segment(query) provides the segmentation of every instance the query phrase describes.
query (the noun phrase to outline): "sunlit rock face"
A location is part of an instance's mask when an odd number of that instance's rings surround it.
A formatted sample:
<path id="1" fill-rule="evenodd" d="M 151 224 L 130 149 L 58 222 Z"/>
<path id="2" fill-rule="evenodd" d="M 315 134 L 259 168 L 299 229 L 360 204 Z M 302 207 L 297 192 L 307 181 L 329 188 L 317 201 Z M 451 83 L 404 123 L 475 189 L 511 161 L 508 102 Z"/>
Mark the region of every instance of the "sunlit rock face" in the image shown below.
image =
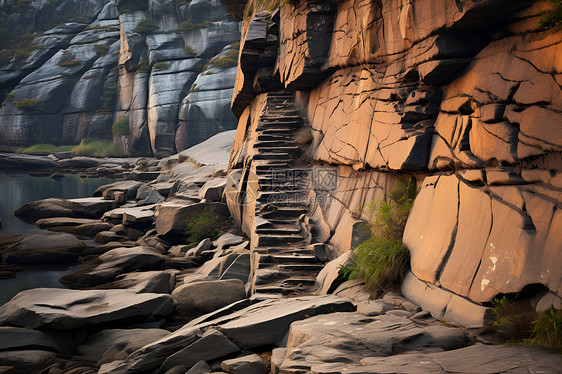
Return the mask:
<path id="1" fill-rule="evenodd" d="M 5 15 L 4 26 L 30 33 L 27 45 L 34 46 L 25 50 L 10 49 L 1 63 L 0 77 L 3 106 L 0 112 L 0 145 L 25 146 L 39 143 L 76 144 L 85 138 L 115 139 L 129 152 L 164 156 L 183 150 L 208 138 L 218 132 L 237 127 L 235 118 L 228 108 L 235 75 L 236 59 L 221 60 L 225 52 L 236 53 L 239 31 L 238 22 L 228 15 L 218 0 L 193 0 L 181 4 L 171 0 L 159 1 L 153 0 L 133 1 L 91 0 L 84 2 L 65 0 L 55 5 L 48 2 L 33 2 L 18 7 L 15 1 L 3 3 L 0 7 L 0 15 Z M 112 134 L 112 124 L 127 120 L 129 124 L 129 135 Z M 213 80 L 205 77 L 213 72 L 222 78 Z M 197 93 L 190 95 L 198 78 Z M 150 27 L 139 28 L 139 24 Z"/>
<path id="2" fill-rule="evenodd" d="M 296 91 L 295 99 L 301 115 L 307 120 L 313 137 L 307 152 L 317 166 L 338 171 L 337 189 L 322 192 L 310 185 L 310 196 L 333 196 L 332 204 L 312 204 L 307 211 L 319 237 L 330 242 L 335 256 L 350 249 L 354 226 L 359 220 L 357 211 L 374 200 L 384 199 L 400 176 L 415 176 L 419 190 L 403 239 L 410 251 L 414 276 L 476 302 L 488 302 L 498 294 L 518 292 L 533 284 L 562 296 L 562 222 L 560 218 L 562 147 L 562 38 L 559 28 L 543 29 L 539 25 L 543 12 L 552 5 L 545 1 L 438 1 L 358 0 L 323 2 L 310 0 L 290 3 L 270 13 L 259 9 L 245 20 L 232 108 L 240 121 L 231 159 L 233 193 L 252 192 L 251 175 L 254 143 L 258 140 L 257 121 L 267 108 L 265 93 L 283 88 Z M 254 216 L 232 200 L 231 209 L 251 232 Z M 277 50 L 275 58 L 264 58 L 269 50 Z M 236 2 L 225 1 L 235 15 Z"/>

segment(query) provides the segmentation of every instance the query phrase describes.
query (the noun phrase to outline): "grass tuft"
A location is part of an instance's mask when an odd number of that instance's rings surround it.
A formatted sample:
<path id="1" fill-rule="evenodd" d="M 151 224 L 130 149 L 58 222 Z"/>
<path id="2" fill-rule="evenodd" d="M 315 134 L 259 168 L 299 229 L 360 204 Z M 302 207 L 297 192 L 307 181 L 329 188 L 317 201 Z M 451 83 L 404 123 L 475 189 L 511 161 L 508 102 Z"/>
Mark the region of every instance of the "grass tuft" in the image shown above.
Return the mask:
<path id="1" fill-rule="evenodd" d="M 354 249 L 349 263 L 341 267 L 340 274 L 349 279 L 360 279 L 375 292 L 383 291 L 402 281 L 405 273 L 409 267 L 410 256 L 408 250 L 401 240 L 408 215 L 413 205 L 416 193 L 416 185 L 414 177 L 407 180 L 400 180 L 396 188 L 389 193 L 389 201 L 376 201 L 367 205 L 369 217 L 368 225 L 371 231 L 371 237 Z"/>
<path id="2" fill-rule="evenodd" d="M 550 310 L 550 311 L 542 314 L 532 322 L 532 343 L 539 345 L 552 350 L 562 355 L 562 310 Z"/>
<path id="3" fill-rule="evenodd" d="M 206 206 L 201 206 L 200 209 L 194 210 L 190 216 L 184 221 L 185 227 L 184 233 L 186 236 L 186 242 L 189 244 L 196 244 L 206 238 L 216 239 L 220 235 L 223 233 L 226 226 L 227 218 L 216 213 L 214 208 Z"/>
<path id="4" fill-rule="evenodd" d="M 138 23 L 134 30 L 137 33 L 145 36 L 153 34 L 157 31 L 159 30 L 159 28 L 155 22 L 153 20 L 149 19 L 143 19 Z"/>
<path id="5" fill-rule="evenodd" d="M 551 0 L 552 3 L 554 3 L 553 8 L 545 12 L 539 22 L 539 27 L 546 29 L 551 28 L 562 23 L 562 0 Z"/>
<path id="6" fill-rule="evenodd" d="M 83 156 L 104 157 L 117 156 L 119 157 L 127 155 L 120 146 L 116 144 L 109 140 L 101 139 L 90 138 L 88 139 L 83 139 L 79 145 L 73 147 L 72 150 L 76 155 Z"/>
<path id="7" fill-rule="evenodd" d="M 54 146 L 56 145 L 43 143 L 41 144 L 36 144 L 19 150 L 18 153 L 27 154 L 48 154 L 58 152 L 64 152 L 71 151 L 73 147 L 72 145 Z"/>
<path id="8" fill-rule="evenodd" d="M 114 136 L 125 136 L 130 134 L 129 119 L 128 117 L 122 117 L 115 122 L 112 127 L 112 132 Z"/>
<path id="9" fill-rule="evenodd" d="M 23 100 L 16 101 L 12 101 L 15 106 L 19 109 L 24 110 L 31 110 L 35 108 L 40 101 L 41 100 L 35 99 L 21 99 Z"/>

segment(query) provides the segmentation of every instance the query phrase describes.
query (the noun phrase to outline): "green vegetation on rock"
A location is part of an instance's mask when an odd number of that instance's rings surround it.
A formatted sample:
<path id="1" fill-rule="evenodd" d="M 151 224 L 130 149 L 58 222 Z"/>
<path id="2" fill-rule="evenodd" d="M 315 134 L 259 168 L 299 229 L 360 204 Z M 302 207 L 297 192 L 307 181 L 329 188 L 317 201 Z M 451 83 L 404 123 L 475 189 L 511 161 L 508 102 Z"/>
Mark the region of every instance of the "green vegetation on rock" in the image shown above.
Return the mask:
<path id="1" fill-rule="evenodd" d="M 188 45 L 183 48 L 185 49 L 183 49 L 186 54 L 191 55 L 195 55 L 198 53 L 190 46 Z"/>
<path id="2" fill-rule="evenodd" d="M 238 58 L 238 50 L 229 50 L 225 56 L 220 57 L 211 59 L 208 64 L 204 69 L 205 70 L 209 67 L 214 67 L 218 68 L 223 69 L 229 68 L 237 66 Z"/>
<path id="3" fill-rule="evenodd" d="M 535 345 L 543 347 L 562 354 L 562 310 L 551 310 L 538 314 L 530 304 L 528 300 L 519 300 L 519 295 L 518 294 L 509 298 L 505 296 L 493 300 L 492 305 L 492 309 L 494 317 L 493 325 L 508 342 L 512 344 Z"/>
<path id="4" fill-rule="evenodd" d="M 118 145 L 109 140 L 92 138 L 83 139 L 79 145 L 73 147 L 72 150 L 76 155 L 84 156 L 103 157 L 117 156 L 119 157 L 127 155 L 122 148 Z"/>
<path id="5" fill-rule="evenodd" d="M 153 20 L 149 19 L 145 19 L 140 21 L 137 25 L 134 30 L 135 32 L 145 36 L 148 35 L 154 34 L 155 32 L 159 30 L 159 28 L 155 22 Z"/>
<path id="6" fill-rule="evenodd" d="M 129 119 L 128 117 L 122 117 L 115 122 L 112 127 L 112 132 L 114 136 L 125 136 L 130 134 Z"/>
<path id="7" fill-rule="evenodd" d="M 19 150 L 18 153 L 29 154 L 48 154 L 58 152 L 66 152 L 71 151 L 73 147 L 72 145 L 68 145 L 56 146 L 52 144 L 47 144 L 43 143 L 41 144 L 36 144 Z"/>
<path id="8" fill-rule="evenodd" d="M 59 66 L 64 67 L 71 67 L 75 66 L 79 64 L 79 61 L 77 59 L 73 59 L 68 61 L 64 61 L 60 63 L 59 62 Z"/>
<path id="9" fill-rule="evenodd" d="M 212 207 L 202 206 L 201 209 L 196 210 L 188 217 L 184 220 L 185 228 L 184 233 L 186 236 L 186 242 L 189 244 L 196 244 L 206 238 L 216 239 L 220 235 L 222 234 L 226 226 L 227 219 L 217 213 Z"/>
<path id="10" fill-rule="evenodd" d="M 100 97 L 101 109 L 104 111 L 111 111 L 114 107 L 117 95 L 117 87 L 114 85 L 106 85 L 105 87 L 104 85 L 104 90 L 102 96 Z"/>
<path id="11" fill-rule="evenodd" d="M 15 106 L 19 109 L 24 110 L 31 110 L 35 108 L 40 101 L 41 100 L 33 99 L 21 99 L 23 100 L 16 101 L 12 101 Z"/>
<path id="12" fill-rule="evenodd" d="M 95 44 L 93 48 L 98 57 L 104 56 L 107 55 L 108 51 L 109 51 L 109 47 L 105 45 L 101 44 Z"/>
<path id="13" fill-rule="evenodd" d="M 554 4 L 552 9 L 546 11 L 540 21 L 538 25 L 542 28 L 549 28 L 553 27 L 562 23 L 562 0 L 551 0 Z"/>
<path id="14" fill-rule="evenodd" d="M 25 59 L 34 51 L 41 47 L 34 43 L 34 36 L 31 34 L 20 34 L 16 31 L 12 30 L 8 30 L 4 24 L 3 19 L 0 19 L 0 48 L 3 52 L 0 52 L 0 64 L 6 64 L 15 59 L 16 61 Z"/>
<path id="15" fill-rule="evenodd" d="M 159 62 L 154 64 L 154 68 L 158 70 L 166 70 L 170 68 L 170 64 L 167 62 Z"/>
<path id="16" fill-rule="evenodd" d="M 348 264 L 342 266 L 340 273 L 349 279 L 360 279 L 375 292 L 386 290 L 401 281 L 409 266 L 409 251 L 401 241 L 406 221 L 416 195 L 416 184 L 413 177 L 408 180 L 400 180 L 396 188 L 391 191 L 388 196 L 388 202 L 382 201 L 376 201 L 367 205 L 369 218 L 367 225 L 370 230 L 371 237 L 354 249 Z"/>
<path id="17" fill-rule="evenodd" d="M 190 31 L 190 30 L 208 27 L 212 22 L 206 21 L 208 22 L 194 24 L 192 23 L 188 20 L 183 22 L 178 26 L 177 31 L 182 32 Z"/>

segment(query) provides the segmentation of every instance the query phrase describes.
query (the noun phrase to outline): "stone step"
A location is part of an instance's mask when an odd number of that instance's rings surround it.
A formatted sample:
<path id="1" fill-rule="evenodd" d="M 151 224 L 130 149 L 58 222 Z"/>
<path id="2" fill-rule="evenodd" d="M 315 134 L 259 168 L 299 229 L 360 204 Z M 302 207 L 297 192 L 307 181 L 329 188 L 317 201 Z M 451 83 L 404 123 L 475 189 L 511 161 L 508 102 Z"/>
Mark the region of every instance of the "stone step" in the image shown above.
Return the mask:
<path id="1" fill-rule="evenodd" d="M 261 227 L 256 229 L 256 233 L 259 235 L 300 235 L 301 231 L 300 227 L 285 227 L 273 226 L 275 227 L 265 228 L 261 228 Z"/>
<path id="2" fill-rule="evenodd" d="M 262 146 L 258 145 L 258 146 L 254 145 L 254 149 L 258 150 L 259 154 L 282 153 L 286 153 L 292 155 L 293 157 L 301 152 L 301 148 L 297 146 Z"/>
<path id="3" fill-rule="evenodd" d="M 286 295 L 294 292 L 295 290 L 286 287 L 265 285 L 265 286 L 256 285 L 255 290 L 255 294 L 281 294 Z"/>
<path id="4" fill-rule="evenodd" d="M 260 140 L 254 143 L 253 147 L 256 148 L 264 148 L 275 147 L 273 148 L 282 147 L 295 147 L 295 145 L 294 141 L 286 140 L 287 139 L 284 139 L 280 140 Z"/>
<path id="5" fill-rule="evenodd" d="M 321 264 L 281 264 L 280 263 L 279 268 L 284 270 L 301 271 L 319 271 L 323 269 L 325 265 Z"/>
<path id="6" fill-rule="evenodd" d="M 272 212 L 267 212 L 269 213 L 262 214 L 262 217 L 266 219 L 289 218 L 296 218 L 303 214 L 307 214 L 308 210 L 300 207 L 281 207 Z"/>
<path id="7" fill-rule="evenodd" d="M 261 174 L 262 173 L 271 173 L 275 174 L 276 172 L 281 171 L 287 170 L 287 166 L 288 168 L 290 166 L 290 162 L 281 162 L 275 161 L 277 162 L 270 162 L 256 163 L 256 171 Z M 270 160 L 255 160 L 258 161 L 272 161 Z"/>
<path id="8" fill-rule="evenodd" d="M 271 117 L 275 116 L 294 117 L 299 117 L 299 111 L 293 108 L 282 106 L 274 106 L 268 105 L 264 113 L 260 118 L 264 116 Z"/>
<path id="9" fill-rule="evenodd" d="M 319 264 L 318 259 L 313 255 L 293 255 L 282 254 L 280 255 L 272 255 L 273 261 L 279 264 Z"/>
<path id="10" fill-rule="evenodd" d="M 293 182 L 279 183 L 267 183 L 269 184 L 262 183 L 258 181 L 260 191 L 273 192 L 294 191 L 303 189 L 303 185 L 299 185 L 289 184 Z"/>
<path id="11" fill-rule="evenodd" d="M 302 235 L 280 235 L 270 234 L 272 235 L 266 234 L 268 235 L 258 235 L 257 242 L 257 246 L 265 246 L 278 245 L 282 245 L 286 243 L 294 243 L 303 241 L 304 239 Z"/>
<path id="12" fill-rule="evenodd" d="M 305 200 L 307 191 L 302 189 L 296 190 L 290 190 L 288 189 L 283 191 L 261 191 L 258 197 L 258 200 L 265 201 L 280 202 L 293 199 L 300 201 Z"/>
<path id="13" fill-rule="evenodd" d="M 300 285 L 307 286 L 314 286 L 316 283 L 316 278 L 315 276 L 310 278 L 302 277 L 293 277 L 286 279 L 281 282 L 281 285 L 286 286 L 296 286 Z"/>
<path id="14" fill-rule="evenodd" d="M 265 154 L 259 153 L 254 155 L 253 158 L 255 160 L 279 160 L 281 161 L 286 160 L 290 160 L 292 157 L 292 155 L 288 153 L 284 152 L 279 152 L 277 153 L 263 153 Z"/>
<path id="15" fill-rule="evenodd" d="M 314 251 L 306 248 L 300 247 L 292 247 L 288 246 L 284 247 L 264 246 L 266 247 L 255 247 L 254 252 L 258 253 L 264 256 L 269 255 L 289 255 L 310 256 L 314 256 Z"/>
<path id="16" fill-rule="evenodd" d="M 294 144 L 294 134 L 292 131 L 291 133 L 283 134 L 261 134 L 257 135 L 258 144 L 258 142 L 285 142 L 289 144 Z"/>

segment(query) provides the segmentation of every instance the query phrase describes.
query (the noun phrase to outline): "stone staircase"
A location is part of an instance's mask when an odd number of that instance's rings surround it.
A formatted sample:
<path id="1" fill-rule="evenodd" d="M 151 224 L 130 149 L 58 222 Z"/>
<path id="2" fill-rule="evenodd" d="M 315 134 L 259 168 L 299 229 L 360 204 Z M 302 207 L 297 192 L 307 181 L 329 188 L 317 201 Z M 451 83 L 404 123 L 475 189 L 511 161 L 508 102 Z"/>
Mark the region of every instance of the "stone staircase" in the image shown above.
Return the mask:
<path id="1" fill-rule="evenodd" d="M 256 204 L 256 224 L 253 247 L 254 268 L 255 272 L 252 284 L 252 293 L 265 297 L 304 295 L 314 293 L 315 278 L 324 265 L 316 259 L 313 249 L 308 248 L 308 243 L 301 230 L 300 217 L 308 213 L 307 192 L 310 181 L 309 169 L 296 167 L 296 161 L 299 157 L 300 149 L 295 141 L 296 134 L 303 124 L 303 120 L 294 106 L 294 96 L 288 92 L 267 93 L 266 108 L 259 120 L 256 140 L 253 146 L 254 150 L 253 161 L 259 187 Z"/>

